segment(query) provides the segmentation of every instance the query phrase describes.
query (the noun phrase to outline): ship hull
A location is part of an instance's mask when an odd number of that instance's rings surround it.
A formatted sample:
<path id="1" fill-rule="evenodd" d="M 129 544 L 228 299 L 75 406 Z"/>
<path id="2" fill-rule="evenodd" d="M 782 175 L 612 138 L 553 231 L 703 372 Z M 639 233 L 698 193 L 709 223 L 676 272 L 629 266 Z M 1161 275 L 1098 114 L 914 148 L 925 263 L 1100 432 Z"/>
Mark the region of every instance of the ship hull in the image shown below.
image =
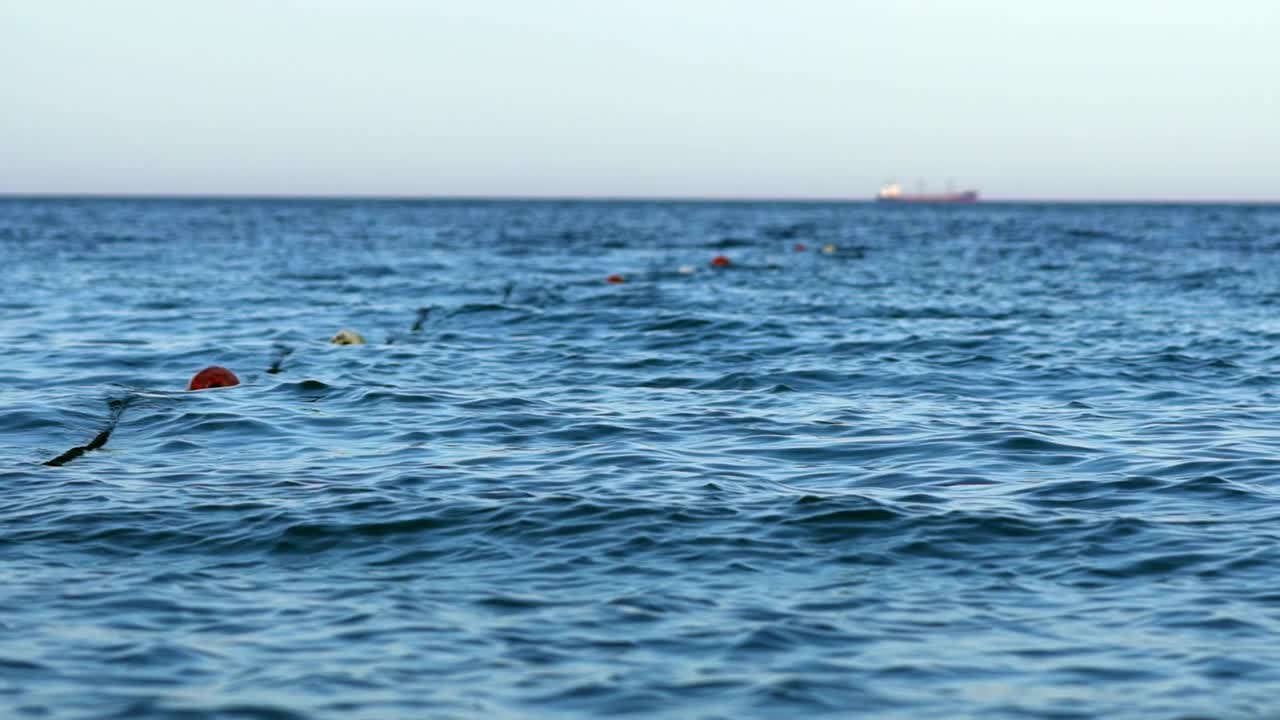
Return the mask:
<path id="1" fill-rule="evenodd" d="M 901 195 L 891 196 L 877 196 L 876 201 L 881 203 L 898 204 L 970 204 L 978 202 L 978 194 L 975 190 L 957 193 Z"/>

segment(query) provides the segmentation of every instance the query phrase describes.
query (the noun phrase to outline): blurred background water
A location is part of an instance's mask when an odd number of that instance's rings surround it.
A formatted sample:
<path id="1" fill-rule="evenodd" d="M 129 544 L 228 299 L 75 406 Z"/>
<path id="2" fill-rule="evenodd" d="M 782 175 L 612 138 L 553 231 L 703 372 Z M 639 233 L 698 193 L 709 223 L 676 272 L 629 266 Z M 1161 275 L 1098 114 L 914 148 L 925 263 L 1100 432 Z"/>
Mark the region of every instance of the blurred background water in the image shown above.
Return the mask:
<path id="1" fill-rule="evenodd" d="M 725 718 L 867 713 L 882 717 L 1067 718 L 1254 717 L 1276 712 L 1280 686 L 1280 508 L 1280 415 L 1276 409 L 1280 284 L 1280 208 L 1260 206 L 991 205 L 940 207 L 768 203 L 2 199 L 0 249 L 8 279 L 0 288 L 0 714 L 11 717 L 128 718 L 638 717 Z M 41 464 L 104 430 L 114 405 L 125 406 L 108 444 L 58 468 Z M 186 394 L 189 376 L 210 363 L 231 367 L 242 386 Z M 326 340 L 344 326 L 365 334 L 369 345 L 338 347 Z"/>

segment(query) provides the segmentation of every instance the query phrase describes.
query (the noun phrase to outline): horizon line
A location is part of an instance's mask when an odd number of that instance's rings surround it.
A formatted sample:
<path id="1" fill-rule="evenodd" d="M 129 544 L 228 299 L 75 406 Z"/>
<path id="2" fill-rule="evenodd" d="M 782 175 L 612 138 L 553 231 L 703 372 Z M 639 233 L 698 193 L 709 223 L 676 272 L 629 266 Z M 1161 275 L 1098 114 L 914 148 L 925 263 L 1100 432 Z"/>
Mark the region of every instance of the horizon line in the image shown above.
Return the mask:
<path id="1" fill-rule="evenodd" d="M 817 195 L 808 196 L 734 195 L 655 195 L 633 194 L 608 195 L 570 194 L 425 194 L 341 193 L 234 193 L 212 192 L 207 193 L 165 192 L 66 192 L 54 191 L 16 192 L 0 191 L 0 199 L 173 200 L 260 200 L 371 201 L 556 202 L 699 202 L 866 204 L 878 204 L 875 196 L 861 197 Z M 1130 197 L 1126 198 L 1096 198 L 1005 196 L 985 197 L 980 195 L 976 203 L 957 203 L 961 205 L 1010 204 L 1225 205 L 1280 205 L 1280 199 Z M 926 206 L 950 203 L 919 203 Z"/>

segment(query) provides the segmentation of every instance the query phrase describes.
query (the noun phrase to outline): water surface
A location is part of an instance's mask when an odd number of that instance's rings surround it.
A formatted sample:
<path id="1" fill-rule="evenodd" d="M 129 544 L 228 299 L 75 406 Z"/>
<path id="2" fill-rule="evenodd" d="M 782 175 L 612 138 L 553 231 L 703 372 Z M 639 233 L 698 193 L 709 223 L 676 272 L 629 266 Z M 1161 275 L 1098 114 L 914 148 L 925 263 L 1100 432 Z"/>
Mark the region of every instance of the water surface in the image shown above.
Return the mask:
<path id="1" fill-rule="evenodd" d="M 1280 357 L 1280 209 L 1268 207 L 1074 206 L 883 207 L 849 204 L 472 202 L 11 199 L 0 201 L 0 249 L 8 276 L 0 291 L 0 570 L 0 715 L 61 718 L 766 717 L 865 714 L 889 718 L 1257 717 L 1274 712 L 1280 691 L 1280 508 L 1280 425 L 1275 367 Z M 241 387 L 186 394 L 187 378 L 210 363 L 236 370 Z M 107 444 L 57 468 L 41 464 L 103 431 L 115 407 L 123 409 Z M 365 334 L 369 345 L 337 347 L 326 340 L 344 326 Z"/>

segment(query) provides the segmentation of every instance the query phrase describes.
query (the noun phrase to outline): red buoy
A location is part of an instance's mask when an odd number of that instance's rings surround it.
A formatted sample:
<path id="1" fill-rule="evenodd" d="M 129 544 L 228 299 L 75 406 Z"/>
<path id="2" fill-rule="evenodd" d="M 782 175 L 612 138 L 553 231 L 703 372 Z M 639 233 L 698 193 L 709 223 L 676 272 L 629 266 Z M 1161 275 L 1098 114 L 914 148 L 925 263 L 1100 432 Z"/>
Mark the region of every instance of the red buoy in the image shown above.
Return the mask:
<path id="1" fill-rule="evenodd" d="M 199 390 L 222 387 L 237 386 L 240 382 L 236 375 L 226 368 L 219 366 L 210 366 L 197 373 L 189 383 L 188 390 Z"/>
<path id="2" fill-rule="evenodd" d="M 731 263 L 730 259 L 726 256 L 722 255 L 717 255 L 710 262 L 711 266 L 716 267 L 728 267 Z"/>
<path id="3" fill-rule="evenodd" d="M 618 274 L 612 274 L 607 277 L 606 280 L 607 283 L 618 284 L 624 283 L 625 279 L 622 275 Z"/>
<path id="4" fill-rule="evenodd" d="M 794 252 L 805 252 L 807 249 L 807 245 L 803 243 L 796 243 L 794 246 Z"/>

